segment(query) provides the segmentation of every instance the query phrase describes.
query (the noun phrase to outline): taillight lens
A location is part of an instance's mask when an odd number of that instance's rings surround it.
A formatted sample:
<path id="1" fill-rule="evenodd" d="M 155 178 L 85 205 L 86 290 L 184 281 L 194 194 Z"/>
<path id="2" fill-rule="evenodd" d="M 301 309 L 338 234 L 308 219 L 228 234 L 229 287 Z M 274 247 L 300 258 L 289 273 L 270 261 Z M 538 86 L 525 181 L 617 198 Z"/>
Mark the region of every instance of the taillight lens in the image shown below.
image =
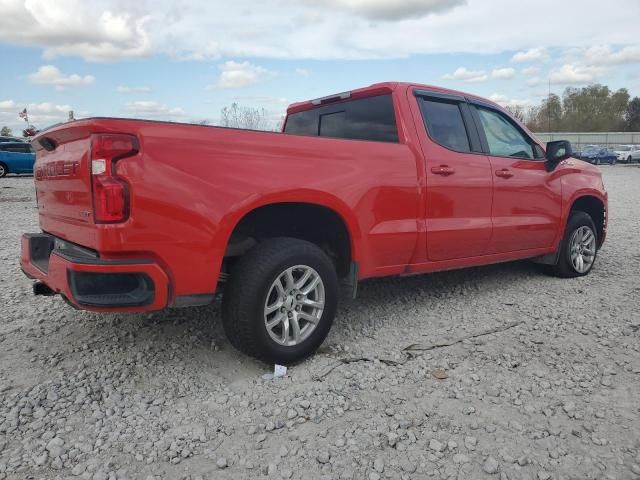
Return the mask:
<path id="1" fill-rule="evenodd" d="M 129 185 L 122 179 L 117 177 L 115 167 L 118 160 L 135 155 L 139 150 L 139 145 L 136 136 L 125 134 L 94 134 L 92 139 L 91 171 L 92 179 L 94 217 L 95 223 L 118 223 L 126 220 L 129 215 Z"/>

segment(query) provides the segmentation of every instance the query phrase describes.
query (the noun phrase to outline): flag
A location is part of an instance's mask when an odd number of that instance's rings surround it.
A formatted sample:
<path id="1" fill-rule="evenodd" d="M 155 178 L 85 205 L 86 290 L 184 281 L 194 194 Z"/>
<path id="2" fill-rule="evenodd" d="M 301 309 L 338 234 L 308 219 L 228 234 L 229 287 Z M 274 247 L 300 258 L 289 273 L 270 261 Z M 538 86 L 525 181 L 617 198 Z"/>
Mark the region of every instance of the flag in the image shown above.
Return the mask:
<path id="1" fill-rule="evenodd" d="M 19 112 L 19 117 L 23 119 L 28 122 L 28 115 L 26 107 L 25 109 L 24 107 L 23 111 Z"/>

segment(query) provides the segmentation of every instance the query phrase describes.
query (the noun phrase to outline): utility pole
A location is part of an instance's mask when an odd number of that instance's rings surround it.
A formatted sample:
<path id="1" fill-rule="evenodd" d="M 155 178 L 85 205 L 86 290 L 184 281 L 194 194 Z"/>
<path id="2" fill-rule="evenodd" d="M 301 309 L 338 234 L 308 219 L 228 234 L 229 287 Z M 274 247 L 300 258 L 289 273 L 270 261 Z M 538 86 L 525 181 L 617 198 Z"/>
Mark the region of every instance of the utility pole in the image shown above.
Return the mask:
<path id="1" fill-rule="evenodd" d="M 551 112 L 550 108 L 551 90 L 551 84 L 550 79 L 549 77 L 548 84 L 548 102 L 547 106 L 548 116 L 548 131 L 551 132 Z"/>

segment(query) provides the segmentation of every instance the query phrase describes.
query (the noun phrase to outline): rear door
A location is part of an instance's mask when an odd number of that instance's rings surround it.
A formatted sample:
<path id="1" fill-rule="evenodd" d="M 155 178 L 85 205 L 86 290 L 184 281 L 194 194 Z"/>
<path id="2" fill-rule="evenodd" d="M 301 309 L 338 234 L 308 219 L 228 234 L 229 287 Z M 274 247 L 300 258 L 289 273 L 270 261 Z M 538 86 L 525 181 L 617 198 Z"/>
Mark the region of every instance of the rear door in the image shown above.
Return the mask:
<path id="1" fill-rule="evenodd" d="M 450 260 L 478 256 L 486 254 L 492 233 L 491 209 L 492 195 L 492 178 L 489 160 L 482 150 L 478 135 L 468 105 L 463 97 L 419 90 L 415 92 L 425 126 L 418 131 L 426 163 L 426 204 L 427 256 L 430 261 Z"/>
<path id="2" fill-rule="evenodd" d="M 484 148 L 489 156 L 494 186 L 492 211 L 493 233 L 488 253 L 502 253 L 530 249 L 550 247 L 555 239 L 560 224 L 561 210 L 561 189 L 560 180 L 546 171 L 544 153 L 540 146 L 512 119 L 503 112 L 489 105 L 474 103 L 471 107 Z"/>
<path id="3" fill-rule="evenodd" d="M 29 143 L 25 143 L 22 145 L 16 145 L 14 149 L 15 160 L 17 169 L 21 173 L 28 173 L 33 171 L 33 165 L 35 160 L 35 156 L 33 152 L 33 149 Z"/>

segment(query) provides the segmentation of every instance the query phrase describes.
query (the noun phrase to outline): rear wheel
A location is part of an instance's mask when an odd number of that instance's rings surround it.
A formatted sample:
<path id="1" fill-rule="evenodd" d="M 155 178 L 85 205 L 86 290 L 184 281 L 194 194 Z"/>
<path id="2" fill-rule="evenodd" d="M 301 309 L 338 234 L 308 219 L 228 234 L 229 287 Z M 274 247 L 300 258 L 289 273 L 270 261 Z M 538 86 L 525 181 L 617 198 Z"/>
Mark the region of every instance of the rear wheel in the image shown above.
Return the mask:
<path id="1" fill-rule="evenodd" d="M 292 238 L 277 238 L 264 241 L 240 258 L 232 272 L 223 298 L 223 326 L 231 344 L 240 351 L 269 362 L 288 364 L 308 357 L 321 345 L 331 328 L 337 305 L 338 282 L 335 269 L 329 257 L 315 244 Z"/>
<path id="2" fill-rule="evenodd" d="M 6 176 L 8 170 L 6 166 L 2 163 L 0 163 L 0 178 Z"/>
<path id="3" fill-rule="evenodd" d="M 547 272 L 555 276 L 566 278 L 577 277 L 587 275 L 592 269 L 596 259 L 597 253 L 597 231 L 595 225 L 591 216 L 584 212 L 580 211 L 572 211 L 568 220 L 563 239 L 560 246 L 560 250 L 557 263 L 546 267 Z"/>

